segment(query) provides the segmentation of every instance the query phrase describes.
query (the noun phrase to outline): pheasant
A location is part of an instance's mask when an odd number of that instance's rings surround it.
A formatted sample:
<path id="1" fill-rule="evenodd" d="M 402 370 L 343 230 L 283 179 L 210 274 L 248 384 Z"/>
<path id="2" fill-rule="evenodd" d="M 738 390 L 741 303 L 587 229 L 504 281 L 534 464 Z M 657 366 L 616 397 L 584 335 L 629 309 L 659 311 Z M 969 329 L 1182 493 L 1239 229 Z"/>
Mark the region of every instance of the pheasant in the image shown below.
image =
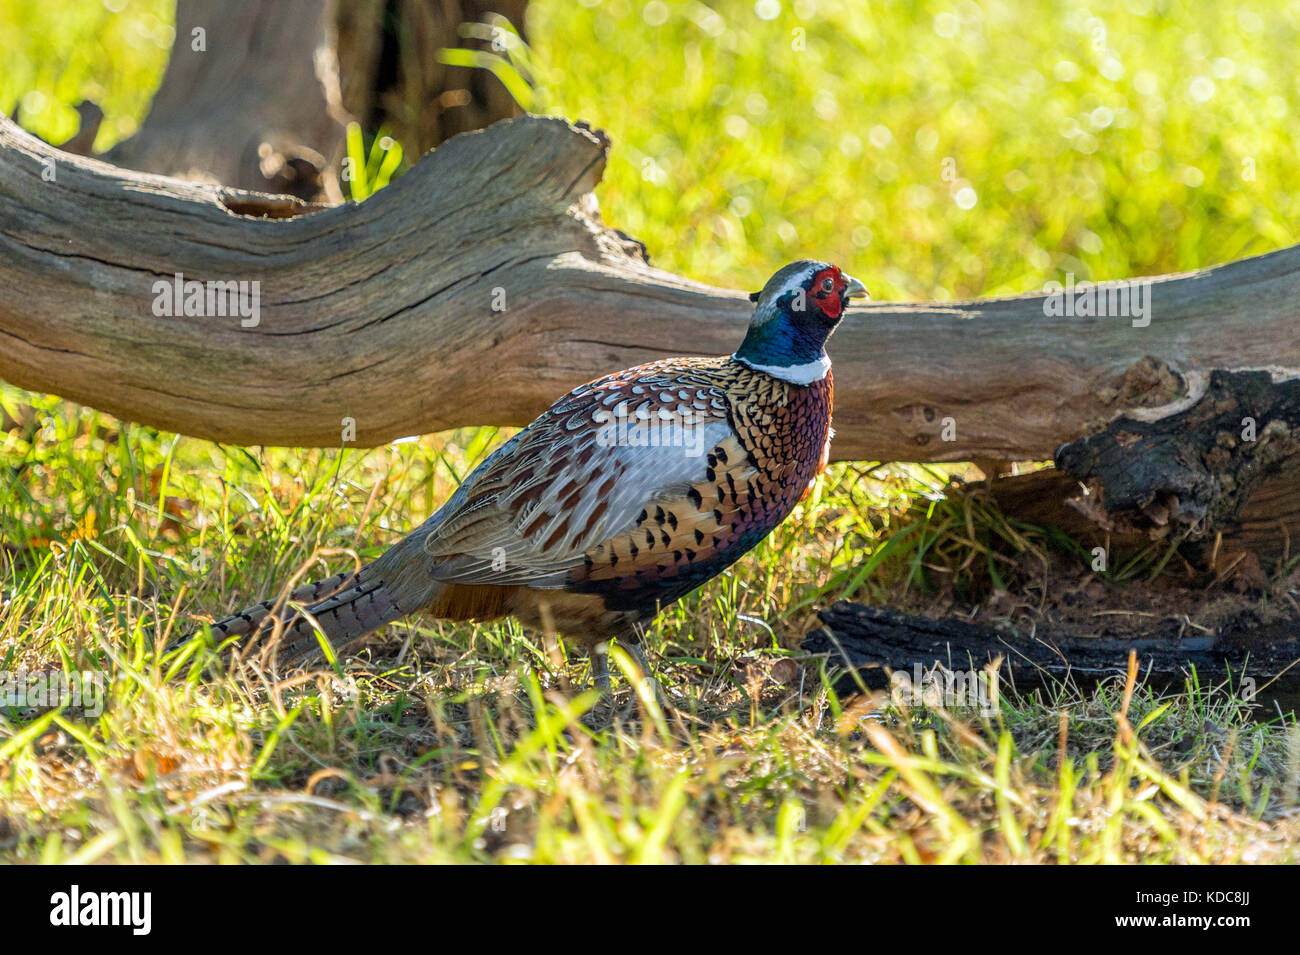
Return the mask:
<path id="1" fill-rule="evenodd" d="M 745 339 L 733 356 L 676 358 L 651 362 L 598 379 L 571 391 L 487 458 L 433 516 L 367 566 L 296 590 L 290 595 L 311 617 L 281 608 L 282 651 L 297 655 L 318 645 L 313 622 L 333 645 L 343 645 L 405 615 L 421 612 L 450 620 L 488 620 L 512 615 L 529 627 L 553 629 L 590 652 L 594 681 L 607 696 L 610 682 L 603 649 L 616 638 L 650 675 L 638 645 L 648 623 L 664 608 L 722 572 L 769 535 L 802 499 L 828 460 L 832 403 L 831 364 L 824 347 L 852 296 L 868 297 L 864 285 L 827 262 L 801 260 L 781 268 L 751 300 L 757 304 Z M 274 623 L 274 602 L 266 601 L 211 626 L 222 638 L 250 635 Z"/>

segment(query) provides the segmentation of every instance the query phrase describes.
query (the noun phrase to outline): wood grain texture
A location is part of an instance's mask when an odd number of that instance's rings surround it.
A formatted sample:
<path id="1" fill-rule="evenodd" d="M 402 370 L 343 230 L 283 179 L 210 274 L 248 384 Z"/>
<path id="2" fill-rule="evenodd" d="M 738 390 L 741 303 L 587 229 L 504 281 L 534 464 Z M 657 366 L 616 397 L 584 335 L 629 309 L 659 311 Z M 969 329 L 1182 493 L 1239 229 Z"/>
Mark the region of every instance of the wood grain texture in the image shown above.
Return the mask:
<path id="1" fill-rule="evenodd" d="M 1124 553 L 1138 551 L 1166 537 L 1131 521 L 1119 521 L 1109 529 L 1101 525 L 1109 522 L 1098 506 L 1089 502 L 1083 484 L 1060 471 L 1049 469 L 1029 474 L 999 478 L 987 487 L 990 497 L 1004 513 L 1033 524 L 1059 528 L 1088 549 L 1100 545 Z M 1288 558 L 1300 551 L 1300 475 L 1291 467 L 1262 478 L 1240 511 L 1220 527 L 1222 539 L 1183 543 L 1179 551 L 1197 568 L 1219 570 L 1228 566 L 1241 551 Z"/>
<path id="2" fill-rule="evenodd" d="M 743 292 L 714 288 L 649 267 L 638 243 L 601 224 L 593 194 L 609 150 L 604 135 L 554 118 L 525 117 L 451 139 L 367 202 L 315 211 L 278 199 L 132 172 L 57 151 L 0 117 L 0 378 L 31 390 L 54 392 L 141 423 L 230 443 L 337 447 L 344 417 L 356 419 L 356 443 L 372 447 L 401 436 L 469 425 L 524 425 L 572 387 L 608 372 L 666 356 L 730 354 L 742 339 L 751 307 Z M 830 345 L 837 383 L 834 458 L 927 461 L 1046 459 L 1063 443 L 1096 430 L 1120 414 L 1166 414 L 1203 371 L 1300 365 L 1300 247 L 1193 273 L 1154 280 L 1149 327 L 1134 328 L 1128 319 L 1047 317 L 1041 295 L 939 304 L 874 303 L 852 309 Z M 260 281 L 260 324 L 243 329 L 238 318 L 154 316 L 152 283 L 180 272 L 188 279 Z M 940 437 L 947 416 L 955 423 L 955 441 Z M 279 219 L 234 213 L 268 211 Z M 53 164 L 56 182 L 41 178 Z"/>

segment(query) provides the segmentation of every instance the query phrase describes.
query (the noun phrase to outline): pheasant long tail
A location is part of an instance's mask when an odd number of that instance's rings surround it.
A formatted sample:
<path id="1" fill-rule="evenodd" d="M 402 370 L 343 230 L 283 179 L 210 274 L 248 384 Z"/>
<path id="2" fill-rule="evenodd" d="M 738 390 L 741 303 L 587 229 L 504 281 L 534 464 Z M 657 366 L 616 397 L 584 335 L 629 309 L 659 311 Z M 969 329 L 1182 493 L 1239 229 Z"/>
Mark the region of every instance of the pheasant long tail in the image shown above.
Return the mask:
<path id="1" fill-rule="evenodd" d="M 334 646 L 342 646 L 427 605 L 431 582 L 411 572 L 412 567 L 428 566 L 428 557 L 409 544 L 409 539 L 398 544 L 378 560 L 355 572 L 348 572 L 301 587 L 291 592 L 277 612 L 278 599 L 266 600 L 212 624 L 213 635 L 219 639 L 274 634 L 277 620 L 280 624 L 279 654 L 283 657 L 293 657 L 318 647 L 317 629 Z M 406 572 L 394 575 L 395 566 Z"/>

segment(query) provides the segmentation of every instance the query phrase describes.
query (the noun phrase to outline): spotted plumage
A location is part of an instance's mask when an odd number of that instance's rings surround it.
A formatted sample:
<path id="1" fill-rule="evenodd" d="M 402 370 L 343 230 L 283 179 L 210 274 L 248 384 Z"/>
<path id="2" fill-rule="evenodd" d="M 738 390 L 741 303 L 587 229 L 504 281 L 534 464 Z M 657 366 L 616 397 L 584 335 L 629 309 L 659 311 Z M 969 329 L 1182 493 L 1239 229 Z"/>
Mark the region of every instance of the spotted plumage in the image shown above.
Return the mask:
<path id="1" fill-rule="evenodd" d="M 658 611 L 723 571 L 767 536 L 793 509 L 827 461 L 834 384 L 823 345 L 840 320 L 849 296 L 866 293 L 861 284 L 825 262 L 801 261 L 781 269 L 756 296 L 751 330 L 734 356 L 666 359 L 621 371 L 576 388 L 482 462 L 437 513 L 367 567 L 295 591 L 291 597 L 307 611 L 295 621 L 293 609 L 281 609 L 289 653 L 316 645 L 312 620 L 334 644 L 345 643 L 406 614 L 422 612 L 454 621 L 515 616 L 528 626 L 551 629 L 591 649 L 615 637 L 633 644 Z M 270 621 L 277 608 L 268 601 L 213 625 L 218 634 L 245 635 Z"/>
<path id="2" fill-rule="evenodd" d="M 632 524 L 583 552 L 583 566 L 574 568 L 566 585 L 575 591 L 602 595 L 606 604 L 646 618 L 725 569 L 773 530 L 801 498 L 824 463 L 828 443 L 832 390 L 831 375 L 808 386 L 796 386 L 755 370 L 732 358 L 671 360 L 634 368 L 587 387 L 622 395 L 641 383 L 671 378 L 675 386 L 700 397 L 690 407 L 706 406 L 712 416 L 698 458 L 687 462 L 682 482 L 653 490 L 652 506 L 643 507 Z"/>

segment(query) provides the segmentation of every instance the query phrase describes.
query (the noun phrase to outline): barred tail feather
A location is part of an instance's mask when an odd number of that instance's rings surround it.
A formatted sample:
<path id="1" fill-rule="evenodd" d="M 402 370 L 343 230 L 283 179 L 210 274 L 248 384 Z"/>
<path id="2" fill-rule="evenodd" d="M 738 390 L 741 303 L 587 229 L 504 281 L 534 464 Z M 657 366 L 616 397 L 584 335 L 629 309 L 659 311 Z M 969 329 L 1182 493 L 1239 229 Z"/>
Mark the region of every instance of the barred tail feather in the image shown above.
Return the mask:
<path id="1" fill-rule="evenodd" d="M 332 646 L 342 646 L 378 629 L 388 623 L 405 616 L 407 612 L 379 580 L 367 580 L 364 569 L 357 582 L 331 597 L 310 606 L 285 628 L 279 652 L 284 657 L 293 657 L 318 647 L 317 626 Z"/>
<path id="2" fill-rule="evenodd" d="M 245 636 L 257 630 L 277 603 L 277 599 L 268 599 L 211 624 L 214 636 L 221 638 Z M 288 599 L 298 603 L 315 604 L 333 595 L 352 584 L 360 574 L 356 572 L 345 572 L 326 579 L 302 586 L 291 592 Z"/>
<path id="3" fill-rule="evenodd" d="M 259 632 L 270 632 L 278 619 L 284 624 L 279 649 L 282 659 L 315 649 L 319 644 L 312 620 L 333 646 L 342 646 L 404 616 L 428 608 L 444 587 L 433 579 L 433 561 L 424 548 L 424 535 L 418 532 L 397 543 L 375 561 L 355 572 L 345 573 L 295 589 L 288 601 L 305 607 L 305 614 L 287 605 L 272 617 L 277 600 L 266 600 L 211 625 L 216 637 L 251 637 Z"/>
<path id="4" fill-rule="evenodd" d="M 382 581 L 374 578 L 373 567 L 369 566 L 358 572 L 349 572 L 293 590 L 288 600 L 306 607 L 306 615 L 286 603 L 277 616 L 284 623 L 279 644 L 280 658 L 290 658 L 317 648 L 318 642 L 312 618 L 333 647 L 341 646 L 378 629 L 408 613 L 385 588 Z M 212 632 L 217 638 L 250 637 L 260 632 L 270 635 L 277 619 L 271 614 L 277 600 L 267 600 L 212 624 Z"/>

